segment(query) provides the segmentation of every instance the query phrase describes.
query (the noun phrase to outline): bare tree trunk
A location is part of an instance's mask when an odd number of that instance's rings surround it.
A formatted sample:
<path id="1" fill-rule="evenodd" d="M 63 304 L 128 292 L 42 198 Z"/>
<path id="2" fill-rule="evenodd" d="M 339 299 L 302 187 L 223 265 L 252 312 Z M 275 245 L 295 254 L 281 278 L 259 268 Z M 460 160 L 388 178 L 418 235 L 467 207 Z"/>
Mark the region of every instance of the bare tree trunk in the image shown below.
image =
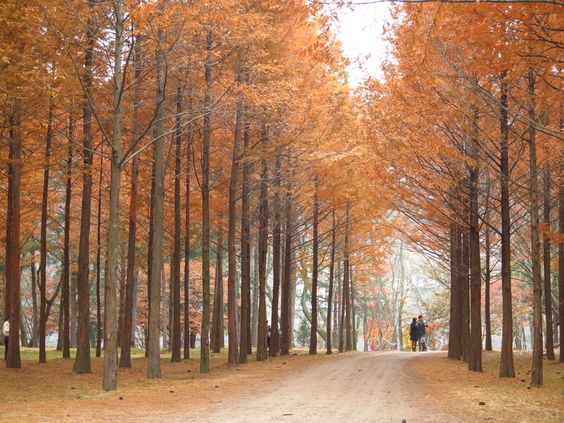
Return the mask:
<path id="1" fill-rule="evenodd" d="M 484 312 L 485 324 L 485 351 L 492 351 L 491 313 L 491 285 L 490 287 L 491 279 L 490 257 L 491 251 L 490 229 L 486 224 L 485 229 L 485 277 L 484 281 L 485 287 L 485 308 Z M 485 221 L 488 221 L 487 217 Z"/>
<path id="2" fill-rule="evenodd" d="M 318 261 L 319 235 L 318 237 L 319 227 L 319 205 L 318 190 L 319 183 L 316 175 L 314 183 L 313 216 L 313 248 L 312 255 L 313 253 L 312 280 L 311 305 L 312 306 L 311 313 L 312 317 L 311 322 L 309 354 L 317 354 L 317 307 L 317 296 L 319 265 Z"/>
<path id="3" fill-rule="evenodd" d="M 328 355 L 332 354 L 332 324 L 333 316 L 332 312 L 333 300 L 334 272 L 335 259 L 336 237 L 336 231 L 335 210 L 332 210 L 331 247 L 329 271 L 329 284 L 328 297 L 327 320 L 326 327 L 327 325 L 327 336 L 326 347 Z"/>
<path id="4" fill-rule="evenodd" d="M 344 261 L 343 265 L 344 269 L 343 290 L 343 296 L 345 335 L 345 351 L 352 351 L 352 337 L 351 314 L 351 303 L 350 280 L 350 259 L 349 254 L 350 232 L 350 204 L 348 203 L 346 209 L 345 226 L 344 255 Z"/>
<path id="5" fill-rule="evenodd" d="M 237 297 L 236 274 L 236 248 L 235 244 L 237 213 L 237 187 L 239 175 L 240 151 L 240 144 L 242 124 L 242 119 L 244 112 L 244 105 L 241 91 L 242 87 L 242 60 L 240 57 L 237 62 L 237 69 L 236 80 L 239 91 L 236 106 L 234 142 L 232 155 L 231 174 L 229 186 L 229 205 L 227 250 L 228 254 L 228 319 L 228 363 L 235 365 L 238 361 L 237 317 Z"/>
<path id="6" fill-rule="evenodd" d="M 134 295 L 136 278 L 136 252 L 137 218 L 138 185 L 139 173 L 139 159 L 137 155 L 132 158 L 131 165 L 131 174 L 128 225 L 128 241 L 125 296 L 123 330 L 121 341 L 119 368 L 131 368 L 131 340 L 133 336 L 134 315 L 133 311 L 135 307 Z M 141 98 L 141 90 L 140 83 L 142 75 L 141 36 L 137 35 L 134 41 L 133 50 L 134 72 L 133 123 L 132 145 L 138 141 L 142 133 L 143 129 L 140 124 Z"/>
<path id="7" fill-rule="evenodd" d="M 292 252 L 292 239 L 293 233 L 292 210 L 292 187 L 291 180 L 288 180 L 286 189 L 285 212 L 285 241 L 284 264 L 284 273 L 282 282 L 281 297 L 281 338 L 280 351 L 281 355 L 288 355 L 290 350 L 291 336 L 291 307 L 290 303 L 291 295 Z"/>
<path id="8" fill-rule="evenodd" d="M 540 249 L 538 193 L 538 176 L 536 150 L 536 138 L 534 122 L 536 121 L 535 104 L 535 81 L 536 73 L 533 69 L 529 69 L 528 74 L 528 90 L 530 103 L 528 112 L 530 124 L 529 125 L 529 147 L 530 167 L 529 171 L 530 181 L 530 209 L 531 231 L 531 254 L 533 285 L 533 356 L 531 374 L 531 385 L 543 385 L 543 349 L 542 316 L 542 291 L 541 268 Z"/>
<path id="9" fill-rule="evenodd" d="M 211 112 L 212 56 L 212 35 L 211 30 L 207 30 L 206 57 L 204 64 L 205 81 L 206 85 L 204 97 L 204 121 L 202 149 L 202 182 L 201 186 L 202 202 L 202 306 L 201 337 L 200 373 L 209 373 L 209 347 L 210 317 L 210 221 L 209 198 L 209 153 L 211 137 Z"/>
<path id="10" fill-rule="evenodd" d="M 553 318 L 551 284 L 551 249 L 550 240 L 548 235 L 551 230 L 551 219 L 550 190 L 550 169 L 549 160 L 547 155 L 546 163 L 544 168 L 543 177 L 543 250 L 544 290 L 544 298 L 546 325 L 546 351 L 547 359 L 551 360 L 555 359 L 554 347 Z"/>
<path id="11" fill-rule="evenodd" d="M 174 247 L 172 268 L 173 274 L 173 301 L 171 350 L 172 348 L 171 362 L 181 362 L 181 337 L 180 306 L 180 288 L 181 246 L 181 236 L 182 232 L 181 215 L 181 151 L 182 136 L 181 123 L 181 118 L 183 111 L 183 90 L 178 86 L 176 99 L 177 107 L 175 142 L 176 151 L 175 158 L 174 208 L 174 223 L 175 227 L 174 236 Z"/>
<path id="12" fill-rule="evenodd" d="M 113 125 L 113 132 L 111 156 L 111 171 L 109 209 L 108 242 L 107 260 L 108 264 L 108 272 L 105 276 L 104 317 L 105 326 L 104 341 L 103 390 L 115 390 L 117 386 L 117 332 L 118 328 L 117 303 L 117 287 L 119 267 L 119 257 L 120 225 L 119 206 L 121 182 L 122 140 L 121 105 L 123 84 L 122 63 L 122 53 L 124 41 L 124 13 L 122 0 L 114 0 L 115 24 L 114 67 Z"/>
<path id="13" fill-rule="evenodd" d="M 357 325 L 356 318 L 355 299 L 354 282 L 353 273 L 353 267 L 354 266 L 350 265 L 349 275 L 350 281 L 350 295 L 352 328 L 352 350 L 357 351 L 358 338 L 357 335 Z"/>
<path id="14" fill-rule="evenodd" d="M 449 333 L 448 354 L 448 358 L 458 360 L 462 359 L 461 330 L 462 323 L 461 306 L 461 279 L 460 274 L 461 266 L 460 227 L 453 221 L 450 225 L 450 273 L 451 283 Z M 452 203 L 454 207 L 454 197 Z"/>
<path id="15" fill-rule="evenodd" d="M 31 259 L 30 267 L 31 279 L 31 285 L 32 307 L 32 333 L 30 347 L 37 347 L 38 343 L 38 339 L 39 319 L 37 299 L 37 272 L 35 260 L 35 252 L 33 252 L 30 257 Z"/>
<path id="16" fill-rule="evenodd" d="M 151 241 L 152 245 L 150 259 L 151 263 L 150 284 L 149 335 L 149 363 L 147 373 L 148 378 L 161 378 L 160 355 L 160 325 L 161 281 L 163 246 L 164 185 L 165 170 L 164 149 L 164 124 L 163 120 L 164 108 L 164 83 L 166 70 L 163 50 L 159 48 L 156 53 L 156 107 L 154 137 L 153 161 L 154 169 L 154 195 L 152 203 L 153 213 L 153 235 Z M 163 29 L 159 27 L 157 31 L 157 38 L 160 44 L 164 37 Z M 166 326 L 166 319 L 162 322 Z"/>
<path id="17" fill-rule="evenodd" d="M 184 271 L 184 351 L 183 358 L 186 360 L 190 358 L 190 342 L 191 338 L 190 323 L 190 233 L 190 195 L 191 191 L 190 182 L 191 155 L 193 134 L 192 133 L 192 123 L 188 124 L 188 137 L 186 155 L 185 198 L 185 241 L 184 250 L 185 254 Z M 192 119 L 193 110 L 192 103 L 192 89 L 190 86 L 188 101 L 188 119 Z"/>
<path id="18" fill-rule="evenodd" d="M 242 188 L 242 192 L 241 197 L 242 201 L 241 212 L 241 306 L 239 363 L 247 363 L 247 354 L 251 354 L 253 350 L 249 349 L 250 339 L 250 236 L 249 207 L 249 188 L 250 166 L 248 155 L 249 149 L 249 124 L 245 116 L 245 121 L 243 138 L 244 142 L 243 151 Z"/>
<path id="19" fill-rule="evenodd" d="M 559 340 L 560 348 L 559 361 L 564 364 L 564 281 L 564 242 L 559 242 L 558 249 L 558 266 L 559 308 Z M 560 153 L 559 175 L 558 182 L 559 180 L 558 202 L 559 206 L 558 210 L 559 216 L 559 233 L 564 234 L 564 156 Z M 564 118 L 561 114 L 560 123 L 560 129 L 564 129 Z"/>
<path id="20" fill-rule="evenodd" d="M 482 345 L 481 302 L 481 278 L 480 239 L 479 232 L 480 226 L 479 217 L 478 190 L 479 168 L 479 142 L 478 140 L 477 109 L 473 108 L 471 141 L 469 146 L 471 159 L 473 160 L 473 164 L 469 166 L 469 246 L 470 272 L 470 321 L 471 321 L 468 353 L 469 363 L 469 370 L 474 371 L 482 371 Z"/>
<path id="21" fill-rule="evenodd" d="M 224 329 L 223 322 L 224 318 L 223 289 L 223 268 L 222 264 L 223 254 L 223 230 L 221 222 L 218 229 L 218 235 L 216 253 L 216 268 L 213 311 L 212 322 L 211 345 L 212 351 L 215 353 L 220 353 L 224 334 Z"/>
<path id="22" fill-rule="evenodd" d="M 98 188 L 98 199 L 97 222 L 97 237 L 96 260 L 96 357 L 101 357 L 101 348 L 103 333 L 101 310 L 101 247 L 102 243 L 101 236 L 101 221 L 102 199 L 103 168 L 103 148 L 101 148 L 102 153 L 100 157 L 99 183 Z"/>
<path id="23" fill-rule="evenodd" d="M 267 344 L 266 301 L 266 293 L 268 237 L 268 162 L 266 157 L 267 151 L 266 151 L 268 139 L 268 127 L 263 122 L 261 131 L 262 159 L 262 172 L 261 177 L 259 206 L 260 210 L 259 223 L 259 273 L 258 277 L 259 285 L 258 327 L 257 340 L 257 361 L 262 361 L 268 358 Z"/>
<path id="24" fill-rule="evenodd" d="M 281 171 L 281 156 L 277 155 L 275 159 L 274 170 L 273 216 L 273 238 L 272 242 L 273 248 L 272 258 L 273 262 L 273 282 L 272 299 L 271 322 L 270 356 L 278 356 L 280 351 L 279 311 L 280 288 L 281 276 L 281 216 L 280 193 Z"/>
<path id="25" fill-rule="evenodd" d="M 77 352 L 73 370 L 77 373 L 91 373 L 89 326 L 90 303 L 89 298 L 89 253 L 92 186 L 92 162 L 93 158 L 92 149 L 92 110 L 90 101 L 93 85 L 93 66 L 96 26 L 94 9 L 98 0 L 88 0 L 89 9 L 86 32 L 86 45 L 83 81 L 84 96 L 83 111 L 83 181 L 78 267 L 78 277 L 77 282 L 78 296 Z"/>
<path id="26" fill-rule="evenodd" d="M 7 312 L 10 326 L 9 337 L 10 341 L 5 359 L 7 368 L 21 368 L 20 345 L 20 256 L 21 249 L 20 244 L 20 192 L 22 165 L 22 152 L 19 115 L 19 101 L 17 100 L 9 120 L 9 146 L 7 219 L 6 228 L 7 232 L 6 241 L 6 257 L 5 270 L 7 290 Z"/>
<path id="27" fill-rule="evenodd" d="M 70 263 L 70 229 L 72 190 L 72 169 L 73 153 L 74 131 L 74 117 L 72 112 L 69 117 L 67 166 L 66 171 L 65 215 L 64 239 L 63 254 L 63 268 L 62 299 L 61 298 L 63 317 L 62 344 L 63 358 L 70 358 L 70 278 L 71 274 Z"/>
<path id="28" fill-rule="evenodd" d="M 462 318 L 461 335 L 462 357 L 465 362 L 469 362 L 470 334 L 470 302 L 469 302 L 470 260 L 469 231 L 468 227 L 465 225 L 462 229 L 462 245 L 461 278 L 460 286 Z M 465 207 L 465 219 L 466 223 L 469 219 L 467 207 Z"/>
<path id="29" fill-rule="evenodd" d="M 251 345 L 255 347 L 257 346 L 258 325 L 259 291 L 259 255 L 260 253 L 258 239 L 257 239 L 252 247 L 252 256 L 251 254 L 252 264 L 251 289 L 252 293 L 251 309 L 250 328 L 250 339 Z M 257 232 L 257 238 L 260 236 Z"/>
<path id="30" fill-rule="evenodd" d="M 49 106 L 45 152 L 45 163 L 43 179 L 43 187 L 41 213 L 41 229 L 40 252 L 40 297 L 39 342 L 39 363 L 46 363 L 46 350 L 45 345 L 47 317 L 46 312 L 47 264 L 47 221 L 48 217 L 47 213 L 49 184 L 50 163 L 53 117 L 53 105 L 51 102 Z"/>
<path id="31" fill-rule="evenodd" d="M 500 178 L 501 200 L 500 204 L 501 210 L 501 252 L 502 286 L 502 308 L 503 312 L 502 321 L 502 340 L 500 366 L 500 377 L 515 377 L 513 357 L 513 327 L 511 281 L 511 227 L 509 185 L 510 172 L 509 165 L 509 140 L 507 84 L 505 80 L 506 72 L 504 71 L 501 76 L 500 99 L 500 125 L 501 129 L 500 146 Z"/>

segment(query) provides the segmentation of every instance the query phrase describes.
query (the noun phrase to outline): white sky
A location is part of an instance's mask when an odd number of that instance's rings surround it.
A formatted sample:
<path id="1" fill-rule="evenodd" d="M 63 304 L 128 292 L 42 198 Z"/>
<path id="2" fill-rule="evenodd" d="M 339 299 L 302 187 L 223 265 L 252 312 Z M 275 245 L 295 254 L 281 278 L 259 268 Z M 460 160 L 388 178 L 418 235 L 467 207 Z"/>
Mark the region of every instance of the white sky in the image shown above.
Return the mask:
<path id="1" fill-rule="evenodd" d="M 392 19 L 389 11 L 390 3 L 376 3 L 378 4 L 356 6 L 353 10 L 343 9 L 339 12 L 339 22 L 336 31 L 338 37 L 342 42 L 345 55 L 351 59 L 352 63 L 349 68 L 350 76 L 350 83 L 352 87 L 357 87 L 367 75 L 381 77 L 381 64 L 385 57 L 386 45 L 383 39 L 383 26 Z M 361 67 L 355 62 L 358 57 L 364 63 Z"/>

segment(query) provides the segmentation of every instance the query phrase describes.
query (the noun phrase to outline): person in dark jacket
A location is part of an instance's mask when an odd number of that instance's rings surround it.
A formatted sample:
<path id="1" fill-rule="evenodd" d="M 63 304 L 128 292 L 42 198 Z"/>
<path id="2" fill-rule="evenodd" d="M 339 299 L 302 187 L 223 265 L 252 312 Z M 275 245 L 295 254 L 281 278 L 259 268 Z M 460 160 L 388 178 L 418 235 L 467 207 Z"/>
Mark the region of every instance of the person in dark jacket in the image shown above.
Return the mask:
<path id="1" fill-rule="evenodd" d="M 418 325 L 417 320 L 414 316 L 410 325 L 410 339 L 412 346 L 412 351 L 414 352 L 416 351 L 416 347 L 419 339 L 419 329 Z"/>
<path id="2" fill-rule="evenodd" d="M 422 315 L 420 314 L 418 317 L 417 326 L 418 324 L 419 334 L 419 351 L 427 351 L 426 332 L 427 324 Z"/>

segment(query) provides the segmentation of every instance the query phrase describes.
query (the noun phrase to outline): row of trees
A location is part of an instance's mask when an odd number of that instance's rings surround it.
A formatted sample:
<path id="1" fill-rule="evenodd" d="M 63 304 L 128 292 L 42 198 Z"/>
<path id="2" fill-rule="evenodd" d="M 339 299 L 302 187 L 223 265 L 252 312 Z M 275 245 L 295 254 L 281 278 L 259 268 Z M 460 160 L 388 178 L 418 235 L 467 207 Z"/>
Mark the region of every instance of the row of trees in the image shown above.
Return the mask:
<path id="1" fill-rule="evenodd" d="M 70 358 L 71 343 L 76 342 L 75 373 L 91 372 L 91 344 L 95 337 L 96 355 L 104 357 L 103 389 L 117 388 L 117 367 L 131 367 L 131 347 L 137 322 L 144 328 L 149 378 L 160 377 L 160 340 L 170 334 L 171 361 L 190 358 L 190 344 L 198 331 L 201 340 L 200 371 L 209 372 L 210 342 L 216 352 L 223 343 L 225 293 L 228 363 L 245 363 L 251 349 L 251 321 L 257 321 L 256 360 L 266 359 L 267 318 L 272 328 L 271 355 L 290 353 L 296 277 L 299 273 L 309 293 L 310 353 L 316 354 L 318 334 L 324 339 L 329 354 L 333 347 L 331 335 L 338 326 L 339 350 L 355 349 L 355 295 L 362 290 L 363 279 L 352 281 L 353 266 L 383 258 L 385 239 L 363 233 L 385 216 L 379 188 L 369 181 L 378 177 L 376 165 L 362 159 L 369 148 L 357 115 L 344 70 L 347 64 L 319 6 L 311 2 L 206 2 L 118 0 L 107 2 L 48 1 L 6 1 L 1 7 L 2 160 L 7 169 L 2 180 L 6 239 L 2 298 L 10 324 L 10 342 L 6 362 L 8 367 L 21 367 L 19 345 L 22 297 L 32 303 L 32 337 L 39 342 L 39 362 L 46 362 L 46 336 L 57 331 L 63 357 Z M 48 321 L 58 300 L 58 324 Z M 256 251 L 256 271 L 251 272 L 252 251 Z M 257 291 L 252 294 L 251 273 L 256 276 Z M 256 301 L 258 315 L 251 319 L 252 303 Z M 225 260 L 227 277 L 225 288 L 222 267 Z M 29 284 L 22 284 L 21 275 L 29 275 Z M 92 334 L 91 313 L 97 320 Z"/>
<path id="2" fill-rule="evenodd" d="M 491 350 L 490 284 L 502 281 L 503 317 L 500 377 L 514 377 L 512 287 L 518 282 L 532 289 L 533 333 L 532 385 L 542 385 L 543 347 L 548 358 L 553 359 L 557 323 L 564 321 L 564 249 L 562 238 L 564 223 L 564 202 L 562 144 L 564 120 L 561 85 L 562 34 L 559 28 L 563 11 L 560 6 L 532 4 L 426 5 L 406 5 L 392 9 L 397 22 L 391 26 L 389 39 L 394 57 L 384 68 L 385 82 L 371 81 L 366 85 L 366 119 L 373 125 L 374 155 L 384 158 L 396 188 L 395 205 L 409 221 L 405 234 L 420 251 L 435 260 L 444 273 L 450 273 L 450 309 L 449 358 L 466 360 L 470 370 L 482 371 L 482 331 L 485 326 L 485 348 Z M 560 346 L 564 338 L 560 329 Z"/>

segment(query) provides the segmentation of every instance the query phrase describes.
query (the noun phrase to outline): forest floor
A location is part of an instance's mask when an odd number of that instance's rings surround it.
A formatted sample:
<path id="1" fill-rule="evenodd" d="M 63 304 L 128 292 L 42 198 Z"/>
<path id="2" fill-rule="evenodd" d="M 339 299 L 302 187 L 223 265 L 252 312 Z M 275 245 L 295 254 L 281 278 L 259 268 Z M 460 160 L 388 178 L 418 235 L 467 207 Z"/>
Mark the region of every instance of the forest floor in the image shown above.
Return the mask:
<path id="1" fill-rule="evenodd" d="M 497 378 L 499 353 L 484 353 L 484 373 L 469 372 L 463 362 L 447 360 L 445 353 L 354 353 L 312 356 L 299 354 L 236 366 L 227 366 L 225 354 L 212 356 L 210 375 L 199 375 L 197 355 L 190 361 L 172 364 L 163 353 L 162 366 L 163 379 L 147 380 L 145 359 L 139 354 L 133 361 L 133 369 L 119 370 L 118 391 L 106 392 L 101 390 L 101 359 L 92 359 L 92 374 L 77 375 L 72 372 L 72 360 L 50 359 L 48 364 L 40 365 L 33 359 L 37 352 L 28 350 L 23 355 L 23 367 L 17 370 L 0 368 L 0 421 L 165 421 L 246 422 L 284 421 L 293 422 L 402 422 L 474 422 L 485 421 L 508 422 L 564 422 L 564 364 L 545 360 L 545 385 L 540 388 L 529 388 L 530 355 L 515 354 L 517 376 L 514 380 Z"/>

